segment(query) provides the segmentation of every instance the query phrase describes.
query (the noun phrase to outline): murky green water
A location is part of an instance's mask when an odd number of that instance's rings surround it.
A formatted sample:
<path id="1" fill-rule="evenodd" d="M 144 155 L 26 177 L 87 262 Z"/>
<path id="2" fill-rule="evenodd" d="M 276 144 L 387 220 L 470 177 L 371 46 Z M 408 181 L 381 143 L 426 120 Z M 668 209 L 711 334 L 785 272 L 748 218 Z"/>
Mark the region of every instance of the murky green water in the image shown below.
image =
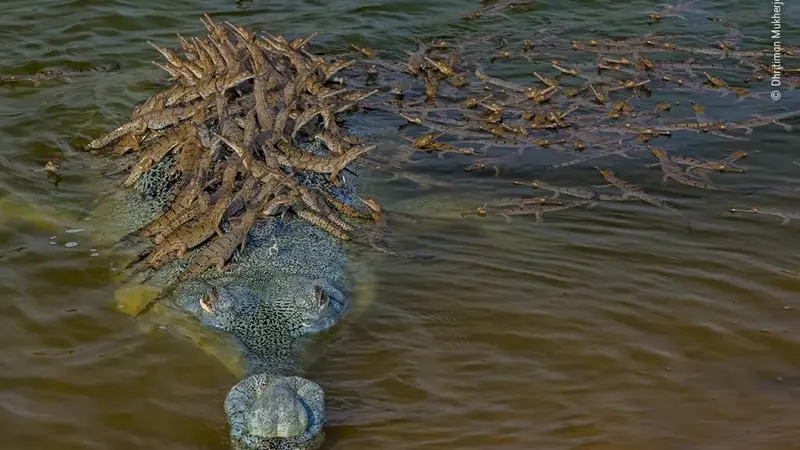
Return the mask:
<path id="1" fill-rule="evenodd" d="M 730 216 L 727 208 L 760 205 L 795 211 L 798 191 L 769 189 L 774 186 L 798 186 L 798 134 L 775 126 L 757 130 L 748 143 L 697 135 L 672 138 L 668 148 L 697 156 L 720 157 L 735 149 L 762 152 L 744 161 L 748 174 L 715 177 L 717 183 L 735 192 L 707 192 L 660 185 L 657 169 L 645 169 L 646 155 L 630 161 L 612 156 L 602 161 L 653 192 L 670 196 L 693 224 L 691 234 L 673 216 L 639 203 L 618 203 L 546 216 L 545 221 L 460 218 L 458 208 L 475 206 L 489 196 L 528 194 L 509 180 L 540 177 L 552 182 L 601 184 L 590 163 L 545 173 L 542 168 L 561 157 L 543 151 L 506 165 L 498 178 L 455 171 L 447 177 L 455 186 L 442 192 L 375 176 L 374 193 L 390 208 L 416 210 L 407 201 L 425 199 L 441 211 L 429 220 L 397 226 L 395 241 L 399 248 L 437 254 L 437 260 L 385 259 L 377 269 L 377 300 L 356 320 L 347 320 L 332 346 L 308 374 L 328 392 L 327 448 L 706 449 L 799 448 L 800 282 L 798 223 L 780 227 L 778 218 Z M 113 310 L 104 255 L 93 257 L 87 233 L 67 234 L 56 217 L 77 217 L 98 193 L 98 174 L 87 157 L 71 148 L 126 118 L 134 104 L 152 94 L 164 75 L 149 62 L 159 59 L 146 40 L 174 47 L 176 36 L 203 34 L 200 16 L 204 11 L 251 27 L 294 36 L 319 31 L 318 43 L 334 52 L 354 42 L 397 57 L 413 47 L 412 37 L 426 38 L 481 30 L 525 35 L 544 25 L 563 25 L 577 38 L 647 33 L 647 2 L 539 2 L 532 13 L 465 23 L 458 19 L 479 5 L 461 1 L 397 2 L 245 2 L 238 6 L 232 1 L 8 1 L 2 2 L 0 73 L 31 73 L 43 68 L 79 68 L 120 61 L 121 72 L 72 77 L 72 81 L 0 87 L 0 326 L 4 343 L 0 352 L 0 447 L 18 449 L 164 449 L 227 448 L 223 398 L 236 379 L 220 363 L 189 342 L 164 332 L 143 333 L 137 323 Z M 770 2 L 697 2 L 686 17 L 668 21 L 671 30 L 705 36 L 711 32 L 705 17 L 724 14 L 742 25 L 748 48 L 762 48 L 769 42 Z M 741 102 L 717 96 L 698 98 L 709 110 L 741 116 L 800 108 L 798 92 L 786 90 L 780 102 Z M 784 7 L 784 42 L 799 44 L 800 4 Z M 39 170 L 47 160 L 63 161 L 64 180 L 55 188 Z M 521 62 L 510 61 L 496 73 L 524 82 L 532 76 Z M 386 128 L 378 133 L 383 149 L 402 143 Z"/>

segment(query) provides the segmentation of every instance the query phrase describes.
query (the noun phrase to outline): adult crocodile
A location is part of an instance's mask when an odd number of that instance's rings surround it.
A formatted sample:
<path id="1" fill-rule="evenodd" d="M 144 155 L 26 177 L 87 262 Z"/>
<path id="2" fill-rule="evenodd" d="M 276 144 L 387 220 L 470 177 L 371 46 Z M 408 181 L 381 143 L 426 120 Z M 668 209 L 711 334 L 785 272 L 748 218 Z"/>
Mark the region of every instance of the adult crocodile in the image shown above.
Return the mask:
<path id="1" fill-rule="evenodd" d="M 137 315 L 159 315 L 191 336 L 202 336 L 201 328 L 222 337 L 221 345 L 235 351 L 243 380 L 231 389 L 224 402 L 233 447 L 247 449 L 313 449 L 323 442 L 324 392 L 317 384 L 301 377 L 304 352 L 314 336 L 332 328 L 347 311 L 354 289 L 348 271 L 351 252 L 368 225 L 379 221 L 380 208 L 375 201 L 360 197 L 351 177 L 343 175 L 351 161 L 372 148 L 346 132 L 334 119 L 370 93 L 332 89 L 325 82 L 350 63 L 324 60 L 303 49 L 309 38 L 288 42 L 281 37 L 257 37 L 253 32 L 227 23 L 217 24 L 205 17 L 209 38 L 182 40 L 185 60 L 174 51 L 154 46 L 169 62 L 163 66 L 179 82 L 137 107 L 130 121 L 87 144 L 88 150 L 101 151 L 113 144 L 117 155 L 132 161 L 121 186 L 99 201 L 89 220 L 111 225 L 111 235 L 124 236 L 117 248 L 136 256 L 122 264 L 124 293 L 145 284 L 161 291 L 144 309 L 123 307 Z"/>
<path id="2" fill-rule="evenodd" d="M 324 393 L 316 383 L 297 376 L 303 373 L 304 351 L 313 336 L 330 328 L 347 312 L 356 289 L 350 258 L 353 245 L 338 240 L 319 228 L 296 217 L 257 222 L 249 232 L 246 247 L 229 264 L 224 274 L 212 268 L 195 278 L 175 284 L 181 273 L 202 253 L 202 249 L 196 250 L 148 275 L 147 284 L 157 288 L 173 286 L 153 308 L 139 316 L 178 327 L 180 331 L 199 340 L 208 335 L 191 323 L 223 333 L 229 348 L 211 349 L 236 367 L 230 369 L 244 377 L 227 395 L 224 406 L 230 425 L 230 436 L 235 448 L 252 449 L 314 449 L 323 441 Z M 130 189 L 117 192 L 102 200 L 89 220 L 125 226 L 113 230 L 115 234 L 126 234 L 145 225 L 158 215 L 172 189 L 159 188 L 168 185 L 167 174 L 172 161 L 166 160 L 148 172 Z M 354 207 L 358 207 L 354 187 L 350 184 L 340 192 Z M 136 305 L 126 304 L 119 307 L 137 315 L 142 312 Z M 133 302 L 130 296 L 120 295 L 120 302 Z M 234 350 L 238 357 L 231 362 L 230 350 Z"/>

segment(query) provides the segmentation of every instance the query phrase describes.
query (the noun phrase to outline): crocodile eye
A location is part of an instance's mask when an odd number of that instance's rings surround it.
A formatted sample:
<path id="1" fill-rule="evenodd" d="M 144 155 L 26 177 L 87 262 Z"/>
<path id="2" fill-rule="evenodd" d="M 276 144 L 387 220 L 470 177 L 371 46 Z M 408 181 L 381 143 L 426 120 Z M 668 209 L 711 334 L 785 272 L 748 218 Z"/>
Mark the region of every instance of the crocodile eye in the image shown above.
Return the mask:
<path id="1" fill-rule="evenodd" d="M 327 304 L 328 298 L 322 287 L 316 284 L 315 289 L 315 294 L 318 308 L 322 308 L 323 307 Z"/>
<path id="2" fill-rule="evenodd" d="M 209 314 L 213 312 L 213 304 L 217 301 L 218 297 L 218 291 L 216 287 L 212 285 L 206 292 L 200 301 L 200 305 L 203 310 Z"/>

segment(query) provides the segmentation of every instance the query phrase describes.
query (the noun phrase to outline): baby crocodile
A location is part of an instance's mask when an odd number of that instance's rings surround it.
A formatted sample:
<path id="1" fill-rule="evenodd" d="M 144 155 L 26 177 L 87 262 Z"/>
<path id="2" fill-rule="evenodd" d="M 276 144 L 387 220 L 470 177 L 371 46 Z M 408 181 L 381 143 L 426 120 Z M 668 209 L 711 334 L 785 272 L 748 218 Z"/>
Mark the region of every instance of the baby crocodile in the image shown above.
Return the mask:
<path id="1" fill-rule="evenodd" d="M 511 216 L 520 215 L 534 215 L 537 222 L 542 222 L 544 213 L 564 210 L 582 206 L 592 207 L 597 203 L 593 200 L 580 200 L 576 201 L 556 204 L 537 202 L 505 207 L 501 209 L 493 210 L 481 209 L 480 207 L 476 214 L 482 217 L 489 215 L 498 215 L 504 217 L 508 223 Z"/>
<path id="2" fill-rule="evenodd" d="M 95 72 L 109 72 L 118 71 L 121 66 L 114 62 L 113 64 L 96 66 L 85 69 L 71 70 L 64 70 L 60 69 L 50 70 L 43 70 L 31 75 L 6 75 L 0 74 L 0 85 L 8 83 L 29 81 L 38 87 L 42 81 L 53 79 L 59 79 L 69 81 L 69 76 Z"/>
<path id="3" fill-rule="evenodd" d="M 168 107 L 181 103 L 188 103 L 199 98 L 206 99 L 213 96 L 218 93 L 223 93 L 227 90 L 253 77 L 252 73 L 241 73 L 229 74 L 219 78 L 208 78 L 192 86 L 187 86 L 177 90 L 170 96 L 166 98 L 164 106 Z"/>
<path id="4" fill-rule="evenodd" d="M 212 266 L 217 268 L 222 273 L 225 269 L 225 264 L 239 246 L 243 252 L 246 241 L 247 235 L 255 222 L 257 210 L 253 209 L 243 214 L 239 222 L 226 233 L 222 236 L 216 236 L 209 245 L 205 247 L 189 268 L 182 273 L 179 278 L 182 281 L 199 275 Z"/>
<path id="5" fill-rule="evenodd" d="M 137 234 L 143 237 L 153 237 L 159 235 L 166 235 L 173 231 L 168 228 L 170 224 L 177 223 L 176 228 L 186 222 L 193 219 L 193 217 L 187 217 L 186 220 L 180 221 L 181 217 L 186 216 L 186 212 L 190 211 L 194 214 L 198 215 L 204 212 L 208 207 L 208 198 L 204 195 L 200 181 L 196 178 L 192 178 L 190 182 L 184 187 L 172 203 L 170 209 L 146 226 L 140 229 Z"/>
<path id="6" fill-rule="evenodd" d="M 532 181 L 513 181 L 513 184 L 529 186 L 538 189 L 550 191 L 553 193 L 549 198 L 554 199 L 558 198 L 560 194 L 568 195 L 574 197 L 586 200 L 619 201 L 627 200 L 619 195 L 601 193 L 582 187 L 566 187 L 550 185 L 539 180 Z"/>
<path id="7" fill-rule="evenodd" d="M 601 174 L 605 180 L 609 182 L 608 186 L 614 186 L 623 192 L 623 200 L 631 197 L 639 199 L 645 202 L 677 214 L 682 215 L 678 210 L 666 202 L 654 198 L 646 193 L 641 187 L 637 186 L 630 182 L 621 179 L 616 176 L 613 171 L 606 169 L 602 169 L 597 166 L 594 166 Z"/>
<path id="8" fill-rule="evenodd" d="M 747 158 L 751 154 L 760 153 L 760 149 L 749 153 L 744 151 L 738 150 L 740 151 L 735 151 L 721 161 L 723 163 L 728 165 L 732 165 L 736 161 Z"/>
<path id="9" fill-rule="evenodd" d="M 660 149 L 653 146 L 648 146 L 652 153 L 659 159 L 662 170 L 664 174 L 662 181 L 663 186 L 670 178 L 680 183 L 693 187 L 712 190 L 719 190 L 719 188 L 710 183 L 708 183 L 695 179 L 688 175 L 680 168 L 678 164 L 671 159 L 663 149 Z"/>
<path id="10" fill-rule="evenodd" d="M 204 163 L 204 157 L 209 151 L 204 147 L 200 138 L 195 132 L 183 144 L 175 155 L 176 162 L 171 171 L 172 174 L 176 174 L 188 175 L 196 173 L 201 164 Z"/>
<path id="11" fill-rule="evenodd" d="M 492 163 L 487 160 L 482 160 L 473 163 L 465 167 L 463 171 L 469 172 L 489 169 L 493 169 L 495 177 L 499 176 L 500 172 L 500 166 Z"/>
<path id="12" fill-rule="evenodd" d="M 685 170 L 687 174 L 696 170 L 705 170 L 723 172 L 729 172 L 744 173 L 746 170 L 723 161 L 707 161 L 685 156 L 677 155 L 670 155 L 669 158 L 675 163 L 679 165 L 687 166 Z M 655 167 L 660 165 L 660 163 L 649 165 L 649 167 Z"/>
<path id="13" fill-rule="evenodd" d="M 425 152 L 430 153 L 435 151 L 440 158 L 442 158 L 444 153 L 450 152 L 470 156 L 485 156 L 486 154 L 482 152 L 475 150 L 471 148 L 461 148 L 445 143 L 435 142 L 431 142 L 426 148 Z"/>
<path id="14" fill-rule="evenodd" d="M 498 210 L 520 207 L 535 204 L 543 204 L 564 205 L 559 201 L 550 201 L 553 199 L 544 195 L 537 197 L 503 197 L 491 199 L 487 201 L 482 205 L 478 207 L 473 211 L 462 212 L 460 216 L 464 217 L 468 215 L 477 215 L 481 217 L 491 214 L 497 214 Z"/>
<path id="15" fill-rule="evenodd" d="M 536 197 L 503 197 L 491 199 L 484 203 L 482 208 L 491 207 L 497 207 L 520 206 L 531 204 L 542 204 L 546 203 L 553 204 L 564 204 L 560 201 L 556 202 L 552 201 L 554 197 L 540 196 Z"/>
<path id="16" fill-rule="evenodd" d="M 294 124 L 291 137 L 295 138 L 297 134 L 301 129 L 318 115 L 322 117 L 325 130 L 330 129 L 330 126 L 333 121 L 333 114 L 327 106 L 319 105 L 313 105 L 306 109 L 294 119 Z"/>
<path id="17" fill-rule="evenodd" d="M 355 140 L 349 140 L 339 133 L 333 132 L 329 130 L 325 130 L 314 135 L 313 140 L 324 143 L 330 154 L 337 156 L 344 155 L 353 145 L 357 143 Z"/>
<path id="18" fill-rule="evenodd" d="M 344 230 L 343 230 L 333 223 L 310 209 L 301 209 L 295 213 L 301 218 L 322 229 L 337 238 L 343 241 L 347 241 L 351 239 L 350 235 Z"/>
<path id="19" fill-rule="evenodd" d="M 781 122 L 781 120 L 791 119 L 800 116 L 800 110 L 794 110 L 770 116 L 758 117 L 740 122 L 731 122 L 725 123 L 728 130 L 737 129 L 744 129 L 746 134 L 748 135 L 753 133 L 753 128 L 771 124 L 775 124 L 782 127 L 787 131 L 792 131 L 792 126 Z"/>
<path id="20" fill-rule="evenodd" d="M 550 198 L 554 199 L 559 197 L 560 194 L 563 194 L 583 199 L 595 199 L 597 196 L 597 192 L 585 188 L 577 187 L 561 187 L 548 184 L 539 180 L 527 181 L 513 181 L 513 184 L 518 185 L 524 185 L 539 189 L 550 191 L 553 193 Z"/>
<path id="21" fill-rule="evenodd" d="M 757 214 L 766 215 L 772 215 L 780 217 L 783 219 L 780 225 L 785 225 L 789 223 L 792 219 L 800 219 L 800 213 L 787 212 L 775 209 L 767 208 L 762 208 L 754 206 L 754 207 L 747 209 L 731 208 L 729 212 L 736 213 L 740 212 Z"/>
<path id="22" fill-rule="evenodd" d="M 158 269 L 175 257 L 180 258 L 189 250 L 203 243 L 216 233 L 219 237 L 224 235 L 218 226 L 223 217 L 230 203 L 231 197 L 219 199 L 213 206 L 206 217 L 195 224 L 178 230 L 172 234 L 160 244 L 158 248 L 152 252 L 146 261 L 146 265 L 151 268 Z"/>
<path id="23" fill-rule="evenodd" d="M 204 193 L 200 185 L 200 181 L 194 178 L 185 191 L 180 194 L 170 210 L 156 220 L 147 228 L 143 229 L 142 235 L 153 236 L 155 244 L 160 244 L 176 230 L 199 217 L 209 209 L 211 197 Z M 238 165 L 230 164 L 223 171 L 221 187 L 214 194 L 217 200 L 230 195 L 232 191 L 238 171 Z M 191 201 L 196 197 L 197 201 Z"/>
<path id="24" fill-rule="evenodd" d="M 319 157 L 307 152 L 303 152 L 284 142 L 279 142 L 278 147 L 283 153 L 276 155 L 280 164 L 292 167 L 301 170 L 308 170 L 320 173 L 329 173 L 331 183 L 338 184 L 338 175 L 342 171 L 353 161 L 359 156 L 376 148 L 376 145 L 366 146 L 356 146 L 352 147 L 341 156 L 329 157 Z"/>
<path id="25" fill-rule="evenodd" d="M 487 83 L 510 91 L 521 92 L 521 93 L 526 91 L 526 87 L 521 85 L 498 78 L 492 77 L 485 74 L 479 69 L 475 69 L 475 74 L 478 79 Z"/>
<path id="26" fill-rule="evenodd" d="M 204 112 L 207 107 L 207 103 L 203 102 L 189 106 L 183 106 L 160 110 L 141 115 L 106 134 L 90 142 L 87 146 L 88 149 L 93 150 L 101 149 L 111 142 L 131 132 L 138 134 L 142 133 L 148 129 L 153 130 L 160 130 L 176 124 L 197 114 Z"/>
<path id="27" fill-rule="evenodd" d="M 147 43 L 161 54 L 167 60 L 169 65 L 155 64 L 172 74 L 177 73 L 184 77 L 186 82 L 189 83 L 195 82 L 203 78 L 205 74 L 202 68 L 198 65 L 187 59 L 188 60 L 181 59 L 179 55 L 172 49 L 161 47 L 148 40 Z"/>
<path id="28" fill-rule="evenodd" d="M 194 127 L 190 124 L 184 124 L 179 127 L 170 130 L 159 137 L 145 152 L 131 171 L 128 177 L 123 183 L 123 187 L 129 187 L 134 185 L 139 179 L 143 175 L 160 161 L 178 145 L 193 145 L 190 139 L 196 132 Z"/>
<path id="29" fill-rule="evenodd" d="M 277 72 L 266 69 L 267 63 L 264 55 L 260 48 L 251 43 L 246 44 L 252 56 L 254 74 L 254 94 L 256 105 L 255 109 L 258 122 L 262 130 L 271 130 L 274 126 L 274 122 L 275 114 L 269 101 L 267 93 L 279 85 L 278 76 Z"/>
<path id="30" fill-rule="evenodd" d="M 120 139 L 116 144 L 113 153 L 116 156 L 121 156 L 125 154 L 130 151 L 138 151 L 140 148 L 140 140 L 141 136 L 130 134 Z"/>

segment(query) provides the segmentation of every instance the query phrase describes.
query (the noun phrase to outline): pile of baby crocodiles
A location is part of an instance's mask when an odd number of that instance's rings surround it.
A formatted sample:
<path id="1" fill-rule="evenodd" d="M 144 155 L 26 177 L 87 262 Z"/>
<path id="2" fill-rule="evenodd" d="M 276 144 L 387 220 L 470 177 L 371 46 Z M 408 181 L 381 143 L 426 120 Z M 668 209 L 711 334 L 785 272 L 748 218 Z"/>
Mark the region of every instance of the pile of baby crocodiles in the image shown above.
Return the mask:
<path id="1" fill-rule="evenodd" d="M 349 136 L 338 124 L 336 115 L 354 107 L 357 102 L 374 93 L 327 87 L 325 83 L 354 61 L 328 61 L 304 49 L 313 35 L 289 42 L 282 37 L 259 37 L 252 31 L 227 23 L 215 23 L 207 15 L 204 22 L 210 33 L 206 38 L 181 39 L 183 54 L 151 44 L 167 61 L 157 64 L 170 74 L 175 83 L 136 108 L 128 122 L 89 143 L 87 149 L 97 151 L 113 144 L 113 154 L 122 156 L 134 151 L 136 160 L 122 186 L 129 187 L 169 155 L 176 161 L 172 170 L 179 179 L 164 213 L 135 234 L 151 239 L 154 245 L 148 248 L 134 268 L 138 270 L 159 268 L 199 246 L 205 245 L 200 256 L 181 274 L 180 280 L 190 279 L 216 266 L 221 272 L 238 247 L 243 248 L 248 232 L 257 219 L 279 216 L 290 211 L 344 241 L 354 237 L 352 220 L 379 221 L 380 207 L 373 199 L 362 199 L 366 209 L 359 210 L 337 199 L 337 187 L 342 183 L 342 172 L 358 157 L 376 147 Z M 294 174 L 324 174 L 317 190 L 298 180 Z M 222 232 L 223 221 L 234 225 Z M 317 154 L 301 149 L 316 149 Z"/>

